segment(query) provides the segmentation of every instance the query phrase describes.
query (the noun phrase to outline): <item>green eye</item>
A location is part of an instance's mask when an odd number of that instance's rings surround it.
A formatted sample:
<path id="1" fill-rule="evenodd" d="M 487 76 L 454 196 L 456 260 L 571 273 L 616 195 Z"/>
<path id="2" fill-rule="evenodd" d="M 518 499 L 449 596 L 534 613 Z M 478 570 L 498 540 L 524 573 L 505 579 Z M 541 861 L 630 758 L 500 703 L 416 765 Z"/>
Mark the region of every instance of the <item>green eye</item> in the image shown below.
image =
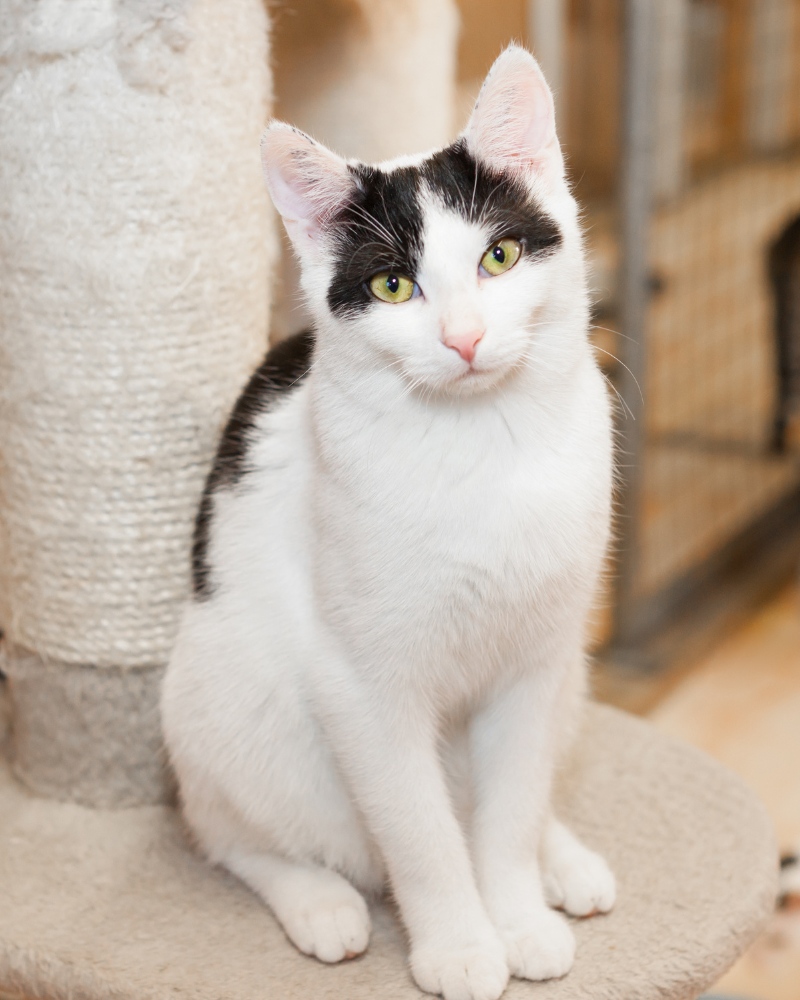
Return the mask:
<path id="1" fill-rule="evenodd" d="M 401 303 L 410 299 L 413 295 L 415 287 L 415 282 L 406 276 L 392 272 L 379 272 L 370 279 L 369 286 L 372 293 L 377 299 L 389 303 Z"/>
<path id="2" fill-rule="evenodd" d="M 510 238 L 503 238 L 488 249 L 481 259 L 481 266 L 489 276 L 497 276 L 512 268 L 521 256 L 522 249 L 521 245 L 517 240 Z"/>

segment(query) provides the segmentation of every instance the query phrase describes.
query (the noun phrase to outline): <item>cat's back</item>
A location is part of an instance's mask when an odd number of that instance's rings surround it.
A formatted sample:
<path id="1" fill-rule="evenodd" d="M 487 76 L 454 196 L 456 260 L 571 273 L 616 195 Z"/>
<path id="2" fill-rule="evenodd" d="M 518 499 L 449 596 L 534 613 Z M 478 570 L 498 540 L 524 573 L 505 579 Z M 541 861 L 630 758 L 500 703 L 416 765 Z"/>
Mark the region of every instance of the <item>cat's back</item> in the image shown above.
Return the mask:
<path id="1" fill-rule="evenodd" d="M 295 640 L 304 630 L 289 625 L 300 616 L 307 625 L 309 601 L 303 554 L 307 549 L 307 518 L 304 506 L 310 467 L 306 425 L 306 399 L 315 346 L 315 333 L 306 330 L 274 346 L 243 388 L 223 431 L 196 518 L 192 556 L 193 593 L 186 606 L 165 677 L 162 698 L 162 720 L 173 758 L 185 744 L 230 741 L 231 733 L 224 727 L 244 713 L 248 704 L 263 696 L 263 684 L 279 685 L 284 692 L 291 689 L 291 666 L 298 658 Z M 253 649 L 269 648 L 275 670 L 269 679 L 254 668 Z M 225 734 L 212 736 L 221 725 Z"/>
<path id="2" fill-rule="evenodd" d="M 289 496 L 304 464 L 303 396 L 312 365 L 316 339 L 313 330 L 305 330 L 290 337 L 271 348 L 242 391 L 231 413 L 220 440 L 213 466 L 207 480 L 196 519 L 192 552 L 193 589 L 195 600 L 202 601 L 212 596 L 215 589 L 214 577 L 229 560 L 230 552 L 255 541 L 245 536 L 252 528 L 246 522 L 261 511 L 266 515 Z M 268 501 L 269 493 L 275 493 L 272 505 Z"/>

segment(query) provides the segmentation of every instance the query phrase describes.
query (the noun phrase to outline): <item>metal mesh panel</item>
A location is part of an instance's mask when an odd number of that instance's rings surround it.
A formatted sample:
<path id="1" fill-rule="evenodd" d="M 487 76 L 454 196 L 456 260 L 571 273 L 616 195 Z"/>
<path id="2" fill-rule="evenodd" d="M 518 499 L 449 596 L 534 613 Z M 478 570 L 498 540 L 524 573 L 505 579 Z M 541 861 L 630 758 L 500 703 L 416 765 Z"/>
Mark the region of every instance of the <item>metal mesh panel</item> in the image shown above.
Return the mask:
<path id="1" fill-rule="evenodd" d="M 566 144 L 580 199 L 588 203 L 589 240 L 597 301 L 595 338 L 609 376 L 633 415 L 620 413 L 622 483 L 618 524 L 620 555 L 616 569 L 616 641 L 635 645 L 655 624 L 666 625 L 682 594 L 698 599 L 697 581 L 757 525 L 763 526 L 800 488 L 798 417 L 800 410 L 800 0 L 570 0 L 566 60 Z"/>

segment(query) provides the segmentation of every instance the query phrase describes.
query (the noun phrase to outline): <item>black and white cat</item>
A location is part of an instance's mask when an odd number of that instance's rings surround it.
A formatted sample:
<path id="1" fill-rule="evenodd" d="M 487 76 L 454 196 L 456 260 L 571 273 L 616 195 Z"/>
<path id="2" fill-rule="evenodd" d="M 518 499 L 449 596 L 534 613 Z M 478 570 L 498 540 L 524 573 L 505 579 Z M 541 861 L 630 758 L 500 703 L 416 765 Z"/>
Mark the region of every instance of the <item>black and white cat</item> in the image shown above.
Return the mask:
<path id="1" fill-rule="evenodd" d="M 511 975 L 536 980 L 565 975 L 573 962 L 575 938 L 555 906 L 577 916 L 611 909 L 616 890 L 610 869 L 554 818 L 549 806 L 552 772 L 575 727 L 585 682 L 584 626 L 608 539 L 612 474 L 610 405 L 587 337 L 588 309 L 578 212 L 565 178 L 549 88 L 531 55 L 513 46 L 493 66 L 463 136 L 444 150 L 374 166 L 347 163 L 302 133 L 276 121 L 264 135 L 263 158 L 269 188 L 296 250 L 316 330 L 274 348 L 243 394 L 227 427 L 201 508 L 194 552 L 195 587 L 165 679 L 162 704 L 165 735 L 188 823 L 208 857 L 237 875 L 264 899 L 299 950 L 331 963 L 364 951 L 371 929 L 365 894 L 391 887 L 410 938 L 412 974 L 421 989 L 455 1000 L 495 1000 Z"/>

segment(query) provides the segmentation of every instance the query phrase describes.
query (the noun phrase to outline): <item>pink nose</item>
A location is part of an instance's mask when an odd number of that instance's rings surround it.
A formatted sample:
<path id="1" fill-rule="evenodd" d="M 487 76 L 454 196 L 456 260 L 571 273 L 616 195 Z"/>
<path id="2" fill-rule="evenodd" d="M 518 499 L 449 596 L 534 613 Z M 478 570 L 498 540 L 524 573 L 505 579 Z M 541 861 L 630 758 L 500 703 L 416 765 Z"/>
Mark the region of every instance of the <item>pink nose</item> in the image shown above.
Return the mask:
<path id="1" fill-rule="evenodd" d="M 485 332 L 484 330 L 474 330 L 466 333 L 452 334 L 446 334 L 443 338 L 443 343 L 448 347 L 457 351 L 464 360 L 470 363 L 473 361 L 476 353 L 476 347 L 483 337 Z"/>

